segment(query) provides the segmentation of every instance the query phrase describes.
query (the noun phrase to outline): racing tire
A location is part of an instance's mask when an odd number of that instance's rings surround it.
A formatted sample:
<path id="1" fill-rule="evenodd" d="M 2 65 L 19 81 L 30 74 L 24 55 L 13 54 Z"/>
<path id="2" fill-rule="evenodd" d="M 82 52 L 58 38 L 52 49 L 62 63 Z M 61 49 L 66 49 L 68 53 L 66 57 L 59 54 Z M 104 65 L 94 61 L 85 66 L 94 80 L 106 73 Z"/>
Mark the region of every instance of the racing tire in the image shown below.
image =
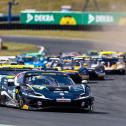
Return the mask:
<path id="1" fill-rule="evenodd" d="M 23 107 L 25 105 L 25 101 L 19 94 L 17 95 L 18 101 L 18 105 L 20 110 L 24 110 Z"/>
<path id="2" fill-rule="evenodd" d="M 19 103 L 19 109 L 22 110 L 26 110 L 26 111 L 30 110 L 28 105 L 26 104 L 25 100 L 21 97 L 20 96 Z"/>
<path id="3" fill-rule="evenodd" d="M 89 108 L 88 112 L 91 113 L 94 111 L 94 105 L 90 105 Z"/>
<path id="4" fill-rule="evenodd" d="M 88 108 L 84 109 L 83 108 L 84 112 L 89 113 L 95 112 L 94 111 L 94 104 L 88 105 Z"/>
<path id="5" fill-rule="evenodd" d="M 0 107 L 4 107 L 5 105 L 4 101 L 6 98 L 5 94 L 4 96 L 0 96 Z"/>
<path id="6" fill-rule="evenodd" d="M 19 105 L 19 109 L 23 110 L 21 109 L 23 109 L 24 101 L 20 96 L 18 101 Z"/>

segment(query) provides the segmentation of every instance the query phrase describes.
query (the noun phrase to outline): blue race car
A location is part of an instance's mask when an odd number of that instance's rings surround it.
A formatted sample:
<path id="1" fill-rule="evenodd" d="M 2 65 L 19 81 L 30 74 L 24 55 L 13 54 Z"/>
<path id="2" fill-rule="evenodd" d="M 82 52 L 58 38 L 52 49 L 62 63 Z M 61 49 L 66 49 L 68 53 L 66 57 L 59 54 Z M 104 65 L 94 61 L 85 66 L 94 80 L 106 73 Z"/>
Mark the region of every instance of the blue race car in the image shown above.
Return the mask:
<path id="1" fill-rule="evenodd" d="M 48 71 L 25 71 L 27 72 L 22 72 L 18 74 L 15 78 L 14 83 L 8 83 L 8 81 L 5 77 L 1 79 L 0 98 L 0 104 L 7 106 L 11 106 L 26 110 L 36 110 L 47 108 L 74 108 L 86 110 L 89 112 L 93 111 L 94 98 L 91 93 L 90 87 L 86 84 L 80 84 L 76 85 L 69 76 L 66 75 L 60 72 Z"/>
<path id="2" fill-rule="evenodd" d="M 47 62 L 45 58 L 43 58 L 45 57 L 39 54 L 38 55 L 35 53 L 37 55 L 30 54 L 20 55 L 16 57 L 18 58 L 16 58 L 18 63 L 20 64 L 21 63 L 27 65 L 34 65 L 35 68 L 41 68 L 45 69 L 46 68 L 46 64 Z"/>

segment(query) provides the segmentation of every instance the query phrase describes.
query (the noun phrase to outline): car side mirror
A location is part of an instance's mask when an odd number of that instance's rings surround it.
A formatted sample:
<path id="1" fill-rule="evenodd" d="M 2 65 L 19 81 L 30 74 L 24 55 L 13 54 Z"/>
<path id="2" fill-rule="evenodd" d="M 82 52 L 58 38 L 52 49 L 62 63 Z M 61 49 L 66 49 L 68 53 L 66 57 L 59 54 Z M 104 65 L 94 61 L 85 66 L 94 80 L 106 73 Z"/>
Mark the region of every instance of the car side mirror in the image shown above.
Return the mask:
<path id="1" fill-rule="evenodd" d="M 86 80 L 82 80 L 82 84 L 87 84 L 89 82 Z"/>
<path id="2" fill-rule="evenodd" d="M 105 65 L 105 62 L 101 62 L 102 65 Z"/>

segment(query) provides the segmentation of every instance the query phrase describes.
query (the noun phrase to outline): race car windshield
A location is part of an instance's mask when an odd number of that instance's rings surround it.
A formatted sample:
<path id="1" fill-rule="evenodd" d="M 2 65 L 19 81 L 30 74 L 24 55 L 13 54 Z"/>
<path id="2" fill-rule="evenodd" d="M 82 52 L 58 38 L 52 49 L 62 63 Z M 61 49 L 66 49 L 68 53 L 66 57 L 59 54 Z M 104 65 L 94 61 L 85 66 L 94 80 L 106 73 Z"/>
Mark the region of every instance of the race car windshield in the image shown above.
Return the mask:
<path id="1" fill-rule="evenodd" d="M 59 86 L 67 86 L 75 84 L 74 83 L 69 77 L 62 75 L 54 75 L 50 77 L 53 77 L 55 79 Z"/>
<path id="2" fill-rule="evenodd" d="M 80 62 L 74 62 L 74 64 L 72 65 L 76 66 L 80 66 L 81 65 Z"/>
<path id="3" fill-rule="evenodd" d="M 75 84 L 74 83 L 69 77 L 61 75 L 43 75 L 41 76 L 33 76 L 26 78 L 26 82 L 27 84 L 36 85 L 43 85 L 58 86 L 67 86 Z"/>

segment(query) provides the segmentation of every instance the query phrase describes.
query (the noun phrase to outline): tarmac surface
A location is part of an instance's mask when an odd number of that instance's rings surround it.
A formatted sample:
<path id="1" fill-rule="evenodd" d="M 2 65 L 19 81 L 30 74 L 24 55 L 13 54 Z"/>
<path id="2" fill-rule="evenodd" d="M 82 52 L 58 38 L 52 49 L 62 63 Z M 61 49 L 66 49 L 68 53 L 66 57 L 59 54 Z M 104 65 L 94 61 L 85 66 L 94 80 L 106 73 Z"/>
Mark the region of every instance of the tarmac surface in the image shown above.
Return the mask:
<path id="1" fill-rule="evenodd" d="M 126 75 L 107 75 L 105 81 L 92 81 L 88 84 L 91 86 L 92 92 L 95 98 L 95 111 L 92 113 L 87 113 L 77 110 L 63 110 L 53 109 L 41 111 L 25 111 L 12 108 L 2 107 L 0 107 L 0 124 L 12 125 L 21 126 L 126 126 Z M 13 36 L 9 37 L 5 36 L 4 35 L 3 40 L 7 40 L 12 41 L 23 43 L 30 43 L 45 46 L 48 50 L 51 53 L 55 53 L 68 50 L 70 51 L 74 50 L 75 51 L 80 51 L 82 52 L 89 49 L 96 49 L 96 47 L 99 49 L 104 49 L 104 47 L 102 44 L 98 45 L 95 44 L 91 41 L 83 41 L 52 39 L 39 38 L 21 37 L 15 37 Z"/>

